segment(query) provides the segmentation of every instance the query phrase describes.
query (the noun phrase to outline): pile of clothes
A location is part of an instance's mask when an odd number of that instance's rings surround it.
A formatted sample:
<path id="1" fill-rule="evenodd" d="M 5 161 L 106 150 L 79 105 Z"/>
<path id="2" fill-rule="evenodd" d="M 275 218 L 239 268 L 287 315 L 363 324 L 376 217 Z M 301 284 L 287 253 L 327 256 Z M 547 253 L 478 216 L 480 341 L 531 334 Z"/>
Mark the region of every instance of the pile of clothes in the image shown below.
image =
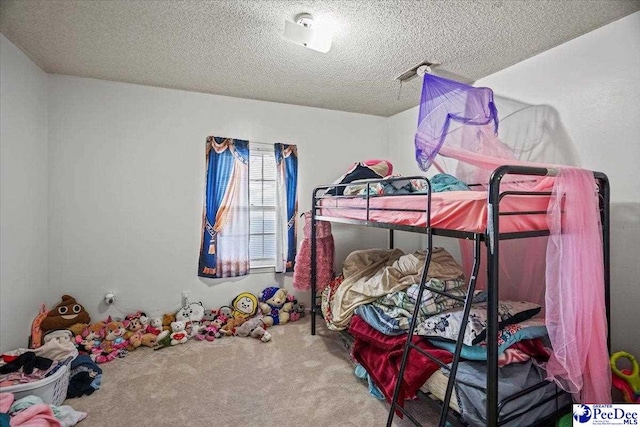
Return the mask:
<path id="1" fill-rule="evenodd" d="M 13 393 L 0 393 L 0 426 L 35 426 L 66 427 L 74 426 L 79 422 L 87 417 L 87 413 L 76 411 L 70 406 L 66 405 L 59 406 L 51 405 L 44 403 L 42 399 L 37 396 L 32 395 L 16 400 Z"/>
<path id="2" fill-rule="evenodd" d="M 40 380 L 52 375 L 63 366 L 68 364 L 78 356 L 78 351 L 73 340 L 71 331 L 60 330 L 49 333 L 45 336 L 43 345 L 35 349 L 20 349 L 2 355 L 2 362 L 0 362 L 0 387 L 8 387 Z"/>
<path id="3" fill-rule="evenodd" d="M 36 349 L 19 349 L 2 355 L 0 363 L 0 388 L 10 391 L 9 387 L 29 383 L 51 377 L 63 367 L 68 366 L 70 373 L 69 384 L 66 397 L 79 397 L 83 395 L 89 395 L 100 388 L 102 376 L 102 369 L 87 355 L 78 353 L 71 331 L 65 330 L 57 330 L 44 335 L 44 344 Z"/>

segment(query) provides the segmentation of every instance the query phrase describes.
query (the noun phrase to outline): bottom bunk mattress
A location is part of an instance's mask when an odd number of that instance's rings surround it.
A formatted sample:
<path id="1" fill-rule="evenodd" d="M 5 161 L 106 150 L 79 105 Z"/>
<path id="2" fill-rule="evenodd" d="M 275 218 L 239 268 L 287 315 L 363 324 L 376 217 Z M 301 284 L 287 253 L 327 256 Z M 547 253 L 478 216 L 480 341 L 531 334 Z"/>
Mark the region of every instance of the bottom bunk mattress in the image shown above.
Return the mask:
<path id="1" fill-rule="evenodd" d="M 459 364 L 456 382 L 449 406 L 452 410 L 461 415 L 463 420 L 471 426 L 486 426 L 486 363 L 464 361 Z M 516 415 L 523 414 L 504 425 L 506 426 L 521 426 L 532 425 L 564 407 L 570 407 L 571 401 L 569 395 L 562 393 L 557 399 L 553 396 L 560 392 L 554 384 L 547 382 L 543 386 L 505 404 L 499 415 L 501 421 Z M 500 368 L 499 391 L 498 402 L 506 398 L 544 381 L 547 372 L 532 360 L 526 362 L 508 365 Z M 443 402 L 449 377 L 441 371 L 436 371 L 419 390 Z M 546 399 L 550 400 L 538 406 L 533 407 Z"/>
<path id="2" fill-rule="evenodd" d="M 533 357 L 520 363 L 514 362 L 500 367 L 498 403 L 514 395 L 530 388 L 522 397 L 508 401 L 499 414 L 500 420 L 506 420 L 518 416 L 504 425 L 509 426 L 519 426 L 530 425 L 555 413 L 558 409 L 568 407 L 571 403 L 569 396 L 563 393 L 556 399 L 555 395 L 561 393 L 554 384 L 545 381 L 546 373 L 542 366 Z M 390 402 L 398 375 L 406 336 L 388 336 L 377 331 L 355 314 L 352 319 L 349 330 L 354 339 L 350 352 L 352 357 L 364 368 L 385 397 Z M 470 426 L 486 426 L 486 390 L 487 366 L 485 361 L 474 361 L 464 360 L 459 363 L 454 391 L 449 405 Z M 409 355 L 404 376 L 404 384 L 399 401 L 415 398 L 419 390 L 431 395 L 440 400 L 444 400 L 448 377 L 438 365 L 417 351 L 411 351 Z M 451 363 L 452 355 L 449 351 L 436 347 L 420 336 L 413 336 L 413 343 L 424 351 L 446 363 Z M 540 383 L 540 388 L 533 388 Z"/>
<path id="3" fill-rule="evenodd" d="M 445 396 L 449 377 L 440 371 L 436 371 L 419 390 L 434 397 L 442 402 Z M 449 408 L 460 414 L 461 410 L 459 405 L 455 386 L 450 401 Z"/>

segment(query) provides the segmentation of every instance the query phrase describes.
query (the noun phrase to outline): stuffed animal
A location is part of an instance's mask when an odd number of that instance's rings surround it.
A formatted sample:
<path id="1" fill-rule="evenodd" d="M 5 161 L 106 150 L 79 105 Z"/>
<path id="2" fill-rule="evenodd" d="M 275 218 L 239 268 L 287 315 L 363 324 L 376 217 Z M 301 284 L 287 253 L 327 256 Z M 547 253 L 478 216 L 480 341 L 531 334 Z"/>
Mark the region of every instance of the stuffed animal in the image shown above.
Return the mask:
<path id="1" fill-rule="evenodd" d="M 221 306 L 217 311 L 217 315 L 221 315 L 228 319 L 232 317 L 233 317 L 233 310 L 231 307 L 227 306 Z"/>
<path id="2" fill-rule="evenodd" d="M 289 312 L 293 306 L 292 302 L 287 300 L 287 290 L 275 287 L 267 287 L 260 294 L 260 308 L 265 318 L 263 318 L 265 325 L 269 326 L 281 324 L 286 324 L 289 320 L 290 316 Z"/>
<path id="3" fill-rule="evenodd" d="M 171 332 L 169 331 L 164 330 L 161 332 L 156 337 L 156 344 L 154 348 L 154 350 L 158 350 L 167 347 L 171 346 Z"/>
<path id="4" fill-rule="evenodd" d="M 203 326 L 197 333 L 194 338 L 198 341 L 201 341 L 205 340 L 206 336 L 206 331 L 208 327 L 209 326 Z"/>
<path id="5" fill-rule="evenodd" d="M 221 338 L 223 332 L 222 328 L 225 324 L 227 322 L 227 318 L 223 315 L 219 314 L 206 326 L 201 331 L 196 337 L 199 340 L 203 340 L 214 341 L 215 338 Z"/>
<path id="6" fill-rule="evenodd" d="M 83 345 L 85 350 L 94 354 L 99 353 L 102 341 L 105 335 L 105 323 L 99 322 L 92 325 L 87 326 L 81 334 L 81 345 Z"/>
<path id="7" fill-rule="evenodd" d="M 183 344 L 188 341 L 188 336 L 186 332 L 185 327 L 186 326 L 184 321 L 176 321 L 171 323 L 172 332 L 170 335 L 171 341 L 171 345 Z"/>
<path id="8" fill-rule="evenodd" d="M 230 316 L 220 330 L 221 333 L 227 336 L 229 336 L 234 335 L 236 328 L 243 324 L 247 319 L 246 319 L 242 317 L 235 318 Z"/>
<path id="9" fill-rule="evenodd" d="M 200 324 L 204 316 L 205 310 L 203 304 L 200 302 L 195 302 L 183 307 L 176 313 L 176 321 L 181 321 L 185 322 L 185 327 L 189 329 L 189 336 L 192 337 L 196 335 L 200 330 L 201 325 Z"/>
<path id="10" fill-rule="evenodd" d="M 67 329 L 71 331 L 74 336 L 81 335 L 85 328 L 89 326 L 87 323 L 77 323 L 73 325 L 67 328 Z"/>
<path id="11" fill-rule="evenodd" d="M 145 333 L 141 338 L 141 344 L 147 347 L 152 347 L 150 348 L 156 347 L 157 343 L 157 338 L 159 337 L 155 334 L 151 333 Z"/>
<path id="12" fill-rule="evenodd" d="M 28 347 L 31 349 L 36 349 L 42 345 L 43 332 L 41 328 L 41 324 L 43 320 L 47 317 L 48 311 L 46 308 L 45 304 L 41 304 L 40 306 L 38 315 L 34 319 L 32 323 L 31 329 L 31 333 L 29 337 L 29 343 Z"/>
<path id="13" fill-rule="evenodd" d="M 40 327 L 43 332 L 60 329 L 65 329 L 77 323 L 84 323 L 88 324 L 91 322 L 89 314 L 82 305 L 78 304 L 74 298 L 68 295 L 62 295 L 62 302 L 48 312 L 46 317 L 41 322 Z"/>
<path id="14" fill-rule="evenodd" d="M 111 347 L 118 350 L 125 348 L 127 345 L 127 340 L 125 339 L 126 329 L 123 323 L 118 321 L 111 321 L 106 324 L 105 329 L 105 334 L 104 341 L 110 343 Z"/>
<path id="15" fill-rule="evenodd" d="M 141 339 L 144 334 L 144 326 L 141 321 L 142 314 L 138 312 L 138 313 L 127 315 L 123 323 L 126 329 L 124 337 L 128 342 L 127 349 L 129 351 L 133 351 L 143 343 Z"/>
<path id="16" fill-rule="evenodd" d="M 205 340 L 209 341 L 213 341 L 217 338 L 220 338 L 221 336 L 220 328 L 215 325 L 215 323 L 212 323 L 207 326 L 204 326 L 196 336 L 196 339 L 200 341 Z"/>
<path id="17" fill-rule="evenodd" d="M 142 316 L 146 316 L 143 312 L 137 311 L 137 312 L 130 314 L 129 314 L 125 316 L 125 320 L 131 320 L 136 319 L 141 323 L 142 323 L 140 320 Z"/>
<path id="18" fill-rule="evenodd" d="M 222 314 L 218 314 L 211 323 L 212 324 L 209 324 L 215 326 L 219 331 L 226 324 L 229 318 L 226 316 Z"/>
<path id="19" fill-rule="evenodd" d="M 104 334 L 104 339 L 101 344 L 100 349 L 101 350 L 100 354 L 96 356 L 95 361 L 97 363 L 104 363 L 113 360 L 117 357 L 123 357 L 128 353 L 125 349 L 129 343 L 124 337 L 126 330 L 122 322 L 114 321 L 110 321 L 105 325 Z"/>
<path id="20" fill-rule="evenodd" d="M 176 320 L 175 315 L 176 314 L 170 313 L 166 314 L 164 314 L 162 320 L 162 330 L 167 331 L 171 334 L 171 323 L 175 321 Z"/>
<path id="21" fill-rule="evenodd" d="M 266 331 L 266 326 L 262 318 L 254 317 L 249 319 L 240 326 L 236 328 L 235 333 L 238 336 L 244 337 L 249 336 L 259 339 L 263 342 L 267 342 L 271 340 L 271 334 Z"/>
<path id="22" fill-rule="evenodd" d="M 214 328 L 216 338 L 223 336 L 222 327 L 228 322 L 229 318 L 222 314 L 218 314 L 212 322 L 210 326 L 210 327 Z M 212 339 L 207 338 L 210 340 Z"/>
<path id="23" fill-rule="evenodd" d="M 185 326 L 185 331 L 187 335 L 188 338 L 194 337 L 199 331 L 201 329 L 199 326 L 194 329 L 193 325 L 191 321 L 186 321 L 184 322 Z"/>
<path id="24" fill-rule="evenodd" d="M 304 317 L 305 313 L 305 308 L 303 304 L 298 302 L 298 300 L 294 298 L 292 294 L 288 294 L 287 297 L 289 301 L 293 304 L 291 309 L 289 313 L 290 313 L 290 322 L 299 320 L 300 318 Z"/>
<path id="25" fill-rule="evenodd" d="M 147 326 L 145 331 L 146 333 L 150 333 L 155 335 L 159 335 L 162 330 L 162 319 L 159 317 L 152 317 L 149 322 Z"/>
<path id="26" fill-rule="evenodd" d="M 233 309 L 232 316 L 235 317 L 241 317 L 248 318 L 253 316 L 257 313 L 258 307 L 258 300 L 255 295 L 248 292 L 243 292 L 237 296 L 233 299 L 231 304 Z"/>
<path id="27" fill-rule="evenodd" d="M 145 312 L 140 312 L 140 317 L 139 315 L 140 322 L 142 325 L 142 331 L 146 331 L 146 329 L 148 325 L 150 320 L 148 316 L 147 316 Z"/>
<path id="28" fill-rule="evenodd" d="M 209 326 L 216 316 L 218 314 L 216 310 L 215 310 L 208 309 L 204 311 L 204 313 L 203 317 L 201 321 L 201 325 L 205 327 Z"/>

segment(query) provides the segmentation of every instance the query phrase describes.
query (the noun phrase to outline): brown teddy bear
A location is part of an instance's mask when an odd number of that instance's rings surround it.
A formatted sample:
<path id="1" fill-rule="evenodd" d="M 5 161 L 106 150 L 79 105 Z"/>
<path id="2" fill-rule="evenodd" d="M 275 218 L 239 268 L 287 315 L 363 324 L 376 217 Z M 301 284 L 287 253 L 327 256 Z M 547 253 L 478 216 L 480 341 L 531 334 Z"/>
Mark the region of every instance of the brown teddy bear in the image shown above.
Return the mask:
<path id="1" fill-rule="evenodd" d="M 172 329 L 171 328 L 171 323 L 176 321 L 176 315 L 172 313 L 167 313 L 169 314 L 164 314 L 162 320 L 162 330 L 171 333 Z"/>
<path id="2" fill-rule="evenodd" d="M 156 346 L 157 344 L 157 335 L 156 335 L 152 333 L 145 333 L 141 338 L 141 344 L 147 347 L 151 347 L 152 348 Z"/>

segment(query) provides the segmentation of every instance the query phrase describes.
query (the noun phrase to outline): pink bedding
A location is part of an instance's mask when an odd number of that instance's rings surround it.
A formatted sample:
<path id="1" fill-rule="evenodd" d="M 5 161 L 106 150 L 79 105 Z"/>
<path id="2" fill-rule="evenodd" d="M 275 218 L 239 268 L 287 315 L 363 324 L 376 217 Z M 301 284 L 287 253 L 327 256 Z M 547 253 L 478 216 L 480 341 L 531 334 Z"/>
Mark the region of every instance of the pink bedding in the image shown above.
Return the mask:
<path id="1" fill-rule="evenodd" d="M 436 228 L 472 232 L 486 232 L 488 204 L 486 191 L 451 191 L 432 194 L 431 207 L 431 226 Z M 369 221 L 424 227 L 426 223 L 426 195 L 395 196 L 373 197 L 369 199 Z M 500 232 L 504 233 L 547 229 L 546 211 L 549 204 L 549 196 L 525 196 L 511 195 L 503 198 L 500 204 L 500 212 L 542 211 L 542 214 L 524 215 L 508 215 L 500 217 Z M 366 209 L 367 201 L 364 197 L 344 198 L 327 197 L 321 200 L 321 209 L 319 215 L 353 219 L 366 220 Z M 415 209 L 421 212 L 411 212 L 392 210 L 375 210 L 380 209 Z"/>

